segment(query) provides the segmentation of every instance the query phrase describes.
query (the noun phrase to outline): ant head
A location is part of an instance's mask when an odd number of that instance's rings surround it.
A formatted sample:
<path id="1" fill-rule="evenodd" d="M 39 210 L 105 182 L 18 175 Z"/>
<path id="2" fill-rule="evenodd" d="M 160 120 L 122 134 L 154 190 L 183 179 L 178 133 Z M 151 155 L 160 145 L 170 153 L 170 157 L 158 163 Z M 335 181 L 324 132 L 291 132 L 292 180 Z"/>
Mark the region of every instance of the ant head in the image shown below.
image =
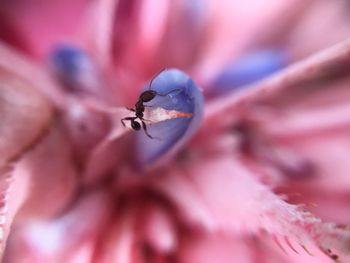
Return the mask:
<path id="1" fill-rule="evenodd" d="M 141 127 L 140 123 L 134 120 L 133 121 L 132 119 L 131 124 L 132 129 L 137 130 L 137 131 L 141 129 Z"/>
<path id="2" fill-rule="evenodd" d="M 157 92 L 153 90 L 147 90 L 143 92 L 142 92 L 140 96 L 141 97 L 139 97 L 142 102 L 148 102 L 152 100 L 157 94 Z"/>

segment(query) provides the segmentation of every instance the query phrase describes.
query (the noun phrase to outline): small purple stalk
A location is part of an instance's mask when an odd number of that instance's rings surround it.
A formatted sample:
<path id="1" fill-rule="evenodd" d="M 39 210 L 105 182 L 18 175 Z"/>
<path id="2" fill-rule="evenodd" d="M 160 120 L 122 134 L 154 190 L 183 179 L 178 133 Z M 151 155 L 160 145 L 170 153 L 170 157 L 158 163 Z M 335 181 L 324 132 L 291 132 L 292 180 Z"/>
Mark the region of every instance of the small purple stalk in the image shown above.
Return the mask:
<path id="1" fill-rule="evenodd" d="M 70 92 L 90 92 L 94 93 L 98 92 L 99 86 L 99 81 L 98 70 L 94 62 L 90 56 L 79 47 L 73 45 L 67 44 L 58 44 L 53 50 L 50 55 L 49 60 L 51 68 L 57 79 L 61 81 L 64 87 Z"/>
<path id="2" fill-rule="evenodd" d="M 258 81 L 271 74 L 283 68 L 287 65 L 287 59 L 285 54 L 280 50 L 265 50 L 251 53 L 242 57 L 238 60 L 234 61 L 234 63 L 228 66 L 222 73 L 217 76 L 206 91 L 206 96 L 211 97 L 226 94 L 226 93 L 241 87 L 252 83 Z"/>

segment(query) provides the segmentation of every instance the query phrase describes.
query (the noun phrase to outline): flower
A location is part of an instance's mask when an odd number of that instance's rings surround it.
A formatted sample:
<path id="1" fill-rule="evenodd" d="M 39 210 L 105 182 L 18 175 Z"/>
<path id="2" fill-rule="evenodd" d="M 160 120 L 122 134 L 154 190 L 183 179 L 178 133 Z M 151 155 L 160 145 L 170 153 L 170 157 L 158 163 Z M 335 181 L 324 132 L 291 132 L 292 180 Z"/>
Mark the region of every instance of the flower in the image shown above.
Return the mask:
<path id="1" fill-rule="evenodd" d="M 1 124 L 0 131 L 2 218 L 2 242 L 5 262 L 230 262 L 316 262 L 349 261 L 349 215 L 347 211 L 348 181 L 348 88 L 349 40 L 329 48 L 347 35 L 347 19 L 343 11 L 345 2 L 306 3 L 300 0 L 277 3 L 269 0 L 243 3 L 239 1 L 115 1 L 111 0 L 81 1 L 44 1 L 35 4 L 30 1 L 15 0 L 4 2 L 0 11 L 0 102 Z M 333 29 L 328 35 L 318 31 L 321 23 Z M 286 68 L 263 80 L 265 76 L 282 68 Z"/>

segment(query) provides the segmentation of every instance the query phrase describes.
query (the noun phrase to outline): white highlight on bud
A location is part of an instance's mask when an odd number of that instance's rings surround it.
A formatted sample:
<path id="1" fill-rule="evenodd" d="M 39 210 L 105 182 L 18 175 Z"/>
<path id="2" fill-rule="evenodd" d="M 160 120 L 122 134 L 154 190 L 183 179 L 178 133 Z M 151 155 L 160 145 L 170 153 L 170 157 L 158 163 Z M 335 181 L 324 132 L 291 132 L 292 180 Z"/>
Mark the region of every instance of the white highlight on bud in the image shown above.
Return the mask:
<path id="1" fill-rule="evenodd" d="M 159 107 L 146 107 L 144 113 L 144 118 L 146 121 L 150 121 L 152 123 L 156 123 L 172 119 L 181 118 L 190 118 L 194 115 L 192 113 L 182 112 L 174 110 L 167 110 L 163 108 Z"/>

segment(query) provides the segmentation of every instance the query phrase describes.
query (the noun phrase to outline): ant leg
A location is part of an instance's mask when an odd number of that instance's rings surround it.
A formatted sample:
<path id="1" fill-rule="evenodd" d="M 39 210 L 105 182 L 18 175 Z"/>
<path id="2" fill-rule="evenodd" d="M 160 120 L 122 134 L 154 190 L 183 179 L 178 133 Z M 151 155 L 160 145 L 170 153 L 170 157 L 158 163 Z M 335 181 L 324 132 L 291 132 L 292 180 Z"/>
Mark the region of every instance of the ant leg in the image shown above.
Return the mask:
<path id="1" fill-rule="evenodd" d="M 153 123 L 153 121 L 146 119 L 143 118 L 143 120 L 149 122 L 149 123 Z"/>
<path id="2" fill-rule="evenodd" d="M 144 107 L 151 108 L 155 107 L 156 106 L 150 105 L 143 105 Z M 152 121 L 147 119 L 142 119 L 144 120 L 152 123 Z"/>
<path id="3" fill-rule="evenodd" d="M 126 120 L 122 119 L 121 118 L 121 122 L 124 128 L 125 126 L 126 128 L 124 121 Z"/>
<path id="4" fill-rule="evenodd" d="M 126 109 L 128 109 L 130 111 L 136 112 L 136 110 L 132 108 L 126 107 Z"/>
<path id="5" fill-rule="evenodd" d="M 121 122 L 124 127 L 126 127 L 124 121 L 126 121 L 130 120 L 131 121 L 137 119 L 134 117 L 127 117 L 122 119 L 121 118 Z"/>
<path id="6" fill-rule="evenodd" d="M 149 138 L 154 139 L 148 132 L 147 129 L 146 123 L 142 120 L 141 119 L 142 125 L 142 127 L 145 133 Z"/>
<path id="7" fill-rule="evenodd" d="M 152 139 L 156 139 L 160 141 L 161 141 L 163 140 L 157 137 L 154 137 L 149 134 L 147 130 L 147 126 L 145 122 L 142 120 L 141 119 L 142 127 L 145 133 L 148 137 Z"/>

